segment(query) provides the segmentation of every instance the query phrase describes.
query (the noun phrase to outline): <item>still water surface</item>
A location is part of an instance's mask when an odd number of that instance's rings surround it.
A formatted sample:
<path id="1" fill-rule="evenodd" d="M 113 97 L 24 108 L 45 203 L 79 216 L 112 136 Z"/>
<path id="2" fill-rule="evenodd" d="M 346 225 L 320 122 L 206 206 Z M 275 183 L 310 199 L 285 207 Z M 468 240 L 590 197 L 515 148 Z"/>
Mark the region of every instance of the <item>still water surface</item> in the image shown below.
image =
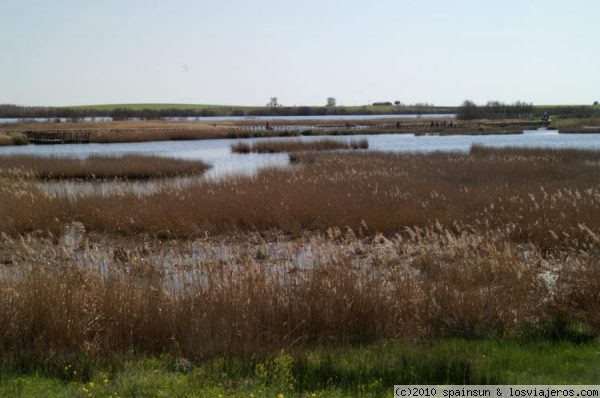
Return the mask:
<path id="1" fill-rule="evenodd" d="M 445 118 L 455 118 L 456 114 L 374 114 L 372 115 L 322 115 L 300 116 L 288 115 L 290 116 L 201 116 L 179 117 L 167 117 L 161 118 L 161 120 L 174 121 L 206 121 L 210 122 L 229 121 L 250 121 L 255 120 L 259 121 L 270 120 L 288 120 L 292 121 L 311 120 L 368 120 L 391 119 L 405 119 L 432 118 L 436 119 Z M 64 118 L 0 118 L 0 124 L 13 124 L 26 122 L 45 123 L 59 121 L 64 124 L 72 119 Z M 85 117 L 80 119 L 80 121 L 87 122 L 104 122 L 113 121 L 112 117 L 105 116 L 99 117 Z M 129 118 L 126 120 L 140 120 L 140 118 Z"/>

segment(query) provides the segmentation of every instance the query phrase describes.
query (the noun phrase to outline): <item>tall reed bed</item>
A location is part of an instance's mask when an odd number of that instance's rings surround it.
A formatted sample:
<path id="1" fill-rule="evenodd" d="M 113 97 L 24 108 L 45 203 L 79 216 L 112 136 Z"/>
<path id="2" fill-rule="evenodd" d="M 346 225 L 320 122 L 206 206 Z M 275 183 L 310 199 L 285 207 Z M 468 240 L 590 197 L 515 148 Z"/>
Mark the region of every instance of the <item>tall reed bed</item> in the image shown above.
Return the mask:
<path id="1" fill-rule="evenodd" d="M 405 235 L 362 239 L 349 230 L 332 229 L 326 234 L 312 234 L 290 242 L 280 235 L 268 242 L 259 235 L 239 236 L 232 240 L 170 241 L 106 238 L 88 234 L 77 223 L 56 237 L 27 236 L 17 239 L 0 236 L 0 355 L 24 367 L 49 364 L 61 367 L 82 355 L 107 358 L 113 353 L 156 354 L 168 352 L 194 360 L 217 356 L 257 357 L 277 351 L 319 345 L 346 345 L 393 338 L 421 340 L 447 336 L 488 337 L 553 332 L 558 319 L 584 325 L 590 334 L 600 332 L 598 314 L 600 279 L 598 251 L 585 252 L 573 247 L 548 259 L 536 246 L 511 243 L 510 230 L 497 230 L 475 234 L 466 229 L 456 233 L 444 228 L 407 229 Z"/>
<path id="2" fill-rule="evenodd" d="M 37 230 L 58 232 L 66 222 L 79 221 L 89 230 L 125 234 L 144 232 L 166 237 L 184 237 L 247 231 L 276 230 L 296 234 L 306 231 L 322 231 L 330 227 L 350 228 L 360 234 L 369 235 L 376 233 L 393 234 L 407 227 L 425 227 L 440 224 L 449 228 L 468 227 L 479 232 L 513 225 L 511 236 L 517 242 L 533 242 L 549 249 L 565 245 L 596 245 L 600 229 L 600 194 L 598 164 L 593 153 L 584 155 L 586 161 L 562 161 L 556 157 L 538 156 L 533 152 L 526 156 L 498 151 L 496 156 L 461 154 L 398 155 L 382 153 L 296 154 L 297 166 L 289 169 L 266 169 L 251 177 L 236 177 L 183 188 L 166 188 L 142 197 L 128 193 L 111 196 L 89 195 L 65 200 L 46 196 L 33 187 L 23 190 L 10 188 L 9 181 L 4 185 L 0 202 L 0 230 L 14 235 Z"/>
<path id="3" fill-rule="evenodd" d="M 426 340 L 449 336 L 486 337 L 521 335 L 564 336 L 572 324 L 592 338 L 600 334 L 599 299 L 600 279 L 600 199 L 597 152 L 563 154 L 553 151 L 474 148 L 470 154 L 393 155 L 380 153 L 348 154 L 295 154 L 297 164 L 288 170 L 268 169 L 258 174 L 179 189 L 167 189 L 142 197 L 127 194 L 99 197 L 54 198 L 43 194 L 16 170 L 0 178 L 0 357 L 11 366 L 24 369 L 40 367 L 59 369 L 82 357 L 107 358 L 112 355 L 169 353 L 198 361 L 215 356 L 255 358 L 281 351 L 313 346 L 360 344 L 389 339 Z"/>
<path id="4" fill-rule="evenodd" d="M 0 146 L 6 146 L 11 145 L 13 144 L 13 140 L 10 136 L 3 134 L 0 133 Z"/>
<path id="5" fill-rule="evenodd" d="M 568 162 L 596 162 L 600 161 L 600 151 L 596 150 L 585 150 L 570 148 L 538 148 L 516 147 L 512 146 L 504 147 L 490 147 L 476 144 L 471 147 L 469 154 L 474 157 L 494 157 L 501 161 L 508 161 L 512 159 L 518 158 L 526 160 L 532 160 L 551 161 L 563 163 Z"/>
<path id="6" fill-rule="evenodd" d="M 0 174 L 9 175 L 16 171 L 45 180 L 56 179 L 110 179 L 118 178 L 125 179 L 146 179 L 154 177 L 163 177 L 187 175 L 198 175 L 203 173 L 211 166 L 199 160 L 187 160 L 145 155 L 126 155 L 118 157 L 95 155 L 85 158 L 74 158 L 46 157 L 26 155 L 11 155 L 7 156 L 0 156 Z"/>
<path id="7" fill-rule="evenodd" d="M 99 143 L 160 141 L 169 140 L 189 140 L 225 138 L 232 132 L 238 130 L 229 122 L 222 122 L 218 124 L 202 122 L 178 121 L 116 121 L 112 122 L 51 123 L 31 123 L 12 125 L 0 125 L 0 135 L 26 137 L 22 134 L 27 131 L 57 133 L 55 132 L 80 133 L 89 133 L 90 142 Z"/>
<path id="8" fill-rule="evenodd" d="M 205 139 L 226 138 L 231 129 L 226 127 L 218 128 L 214 128 L 210 126 L 201 126 L 196 128 L 172 128 L 168 127 L 160 128 L 138 128 L 118 130 L 101 130 L 93 131 L 90 137 L 90 142 L 97 143 L 121 143 L 136 142 L 159 141 L 186 140 L 198 140 Z"/>
<path id="9" fill-rule="evenodd" d="M 326 139 L 312 141 L 292 140 L 281 141 L 283 140 L 270 140 L 251 142 L 253 143 L 239 142 L 230 146 L 233 153 L 267 153 L 290 152 L 313 151 L 327 151 L 345 149 L 368 149 L 368 139 L 346 141 Z"/>

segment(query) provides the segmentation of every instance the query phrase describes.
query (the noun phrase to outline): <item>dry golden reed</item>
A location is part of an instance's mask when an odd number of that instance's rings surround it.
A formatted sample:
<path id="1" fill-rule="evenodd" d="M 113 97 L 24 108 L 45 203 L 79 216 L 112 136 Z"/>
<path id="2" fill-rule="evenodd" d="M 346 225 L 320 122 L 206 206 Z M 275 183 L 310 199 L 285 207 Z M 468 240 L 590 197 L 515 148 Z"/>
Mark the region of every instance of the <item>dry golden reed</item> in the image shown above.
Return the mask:
<path id="1" fill-rule="evenodd" d="M 40 364 L 52 356 L 82 353 L 105 355 L 116 352 L 152 353 L 173 352 L 194 359 L 225 355 L 248 356 L 309 345 L 363 343 L 389 338 L 426 339 L 447 336 L 486 337 L 548 329 L 557 317 L 566 315 L 569 322 L 587 322 L 597 333 L 600 329 L 597 319 L 598 294 L 589 294 L 599 287 L 598 255 L 573 249 L 554 257 L 546 257 L 533 245 L 514 244 L 509 238 L 510 230 L 476 234 L 466 231 L 458 233 L 443 228 L 407 229 L 405 236 L 360 238 L 349 230 L 330 229 L 327 234 L 312 234 L 290 241 L 281 235 L 268 243 L 256 234 L 230 240 L 167 241 L 107 238 L 87 234 L 79 224 L 73 224 L 59 236 L 46 238 L 27 235 L 19 239 L 1 238 L 0 263 L 0 353 L 7 357 L 20 356 Z M 582 267 L 587 271 L 582 277 L 578 273 Z"/>
<path id="2" fill-rule="evenodd" d="M 312 151 L 327 151 L 345 149 L 368 149 L 368 139 L 346 141 L 326 139 L 309 141 L 295 140 L 270 140 L 258 141 L 247 143 L 241 141 L 231 145 L 231 151 L 235 153 L 270 153 L 289 152 Z"/>
<path id="3" fill-rule="evenodd" d="M 100 196 L 51 197 L 38 190 L 34 182 L 15 171 L 0 179 L 0 356 L 22 363 L 43 364 L 82 354 L 105 357 L 113 353 L 173 353 L 192 359 L 231 355 L 251 357 L 279 350 L 323 344 L 365 343 L 390 338 L 421 340 L 448 336 L 487 337 L 551 332 L 559 320 L 580 326 L 595 336 L 600 333 L 600 295 L 600 191 L 598 185 L 598 151 L 570 152 L 514 149 L 493 150 L 477 147 L 468 154 L 397 155 L 380 153 L 294 154 L 295 164 L 289 169 L 267 169 L 252 177 L 233 178 L 180 189 L 168 188 L 141 197 L 126 193 Z"/>
<path id="4" fill-rule="evenodd" d="M 246 231 L 276 230 L 296 234 L 302 231 L 322 231 L 330 227 L 349 228 L 363 235 L 392 234 L 409 227 L 427 227 L 438 223 L 452 229 L 459 226 L 478 231 L 515 226 L 510 234 L 515 241 L 532 242 L 548 248 L 576 244 L 581 245 L 594 244 L 587 230 L 600 234 L 600 189 L 598 185 L 598 162 L 588 160 L 572 162 L 534 155 L 526 156 L 498 152 L 497 156 L 458 154 L 399 155 L 384 153 L 295 154 L 296 164 L 290 169 L 266 169 L 251 177 L 235 177 L 182 188 L 165 188 L 141 197 L 132 193 L 124 193 L 107 196 L 92 195 L 70 198 L 48 197 L 34 187 L 28 188 L 24 199 L 13 199 L 16 191 L 8 188 L 0 194 L 0 230 L 14 235 L 38 230 L 58 232 L 65 223 L 80 222 L 90 231 L 123 234 L 145 232 L 164 237 L 185 237 Z"/>
<path id="5" fill-rule="evenodd" d="M 210 166 L 199 160 L 187 160 L 145 155 L 106 156 L 96 155 L 81 159 L 75 158 L 47 157 L 24 155 L 10 155 L 8 156 L 0 156 L 0 174 L 6 174 L 14 170 L 18 170 L 40 179 L 112 179 L 116 178 L 137 179 L 186 175 L 198 175 L 206 171 Z"/>
<path id="6" fill-rule="evenodd" d="M 0 133 L 0 146 L 4 146 L 11 145 L 13 144 L 13 140 L 10 136 L 3 134 Z"/>

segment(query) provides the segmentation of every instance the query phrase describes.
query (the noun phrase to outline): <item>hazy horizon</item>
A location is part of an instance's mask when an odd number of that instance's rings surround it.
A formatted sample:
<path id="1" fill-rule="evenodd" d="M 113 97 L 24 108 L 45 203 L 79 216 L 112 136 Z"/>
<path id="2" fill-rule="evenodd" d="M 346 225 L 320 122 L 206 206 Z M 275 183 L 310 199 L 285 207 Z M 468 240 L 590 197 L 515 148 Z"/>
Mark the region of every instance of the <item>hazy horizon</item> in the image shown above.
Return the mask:
<path id="1" fill-rule="evenodd" d="M 600 2 L 580 0 L 567 2 L 538 0 L 491 2 L 426 0 L 422 1 L 295 1 L 213 2 L 179 0 L 168 2 L 135 0 L 92 2 L 61 0 L 55 2 L 3 0 L 0 5 L 0 103 L 49 106 L 142 103 L 265 105 L 271 97 L 278 97 L 282 105 L 324 105 L 327 97 L 335 97 L 339 105 L 363 105 L 378 101 L 424 102 L 454 107 L 467 98 L 481 104 L 491 100 L 532 102 L 536 104 L 590 104 L 600 99 L 598 36 L 600 30 L 595 19 L 600 13 Z"/>

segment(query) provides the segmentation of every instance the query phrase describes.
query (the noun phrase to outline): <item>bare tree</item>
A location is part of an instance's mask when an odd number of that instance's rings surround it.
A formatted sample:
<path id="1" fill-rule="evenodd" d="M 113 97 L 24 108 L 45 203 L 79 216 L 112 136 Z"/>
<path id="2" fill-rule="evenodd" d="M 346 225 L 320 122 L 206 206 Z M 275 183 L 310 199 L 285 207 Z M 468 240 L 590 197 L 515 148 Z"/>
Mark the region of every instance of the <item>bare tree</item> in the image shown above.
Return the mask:
<path id="1" fill-rule="evenodd" d="M 327 107 L 335 107 L 336 105 L 336 99 L 333 97 L 328 97 L 327 100 Z"/>
<path id="2" fill-rule="evenodd" d="M 277 97 L 271 97 L 269 103 L 266 105 L 269 107 L 277 107 L 279 106 L 278 99 Z"/>
<path id="3" fill-rule="evenodd" d="M 480 115 L 480 111 L 477 106 L 474 102 L 469 100 L 465 100 L 457 110 L 457 119 L 477 119 Z"/>

